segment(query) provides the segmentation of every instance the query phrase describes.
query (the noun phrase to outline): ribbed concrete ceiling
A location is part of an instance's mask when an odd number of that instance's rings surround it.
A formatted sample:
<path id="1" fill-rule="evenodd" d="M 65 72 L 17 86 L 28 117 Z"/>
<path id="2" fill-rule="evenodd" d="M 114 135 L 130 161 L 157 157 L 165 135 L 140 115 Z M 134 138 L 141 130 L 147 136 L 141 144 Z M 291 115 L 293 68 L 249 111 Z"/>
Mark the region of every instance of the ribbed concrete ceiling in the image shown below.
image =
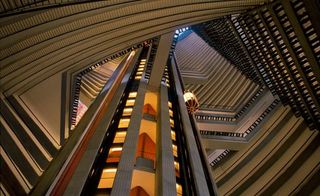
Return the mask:
<path id="1" fill-rule="evenodd" d="M 243 107 L 244 104 L 256 93 L 260 86 L 249 79 L 244 75 L 232 64 L 221 55 L 217 51 L 211 47 L 195 33 L 193 32 L 185 38 L 178 42 L 176 48 L 175 52 L 178 66 L 180 67 L 183 78 L 185 82 L 185 88 L 195 93 L 199 101 L 201 110 L 215 110 L 227 112 L 236 112 Z"/>
<path id="2" fill-rule="evenodd" d="M 76 0 L 0 0 L 0 70 L 1 98 L 14 116 L 13 124 L 24 127 L 13 131 L 23 134 L 29 127 L 23 124 L 31 122 L 21 120 L 22 115 L 17 108 L 24 106 L 19 99 L 14 105 L 6 99 L 11 95 L 17 96 L 28 90 L 40 89 L 39 94 L 31 93 L 23 95 L 31 102 L 26 104 L 32 106 L 43 98 L 44 112 L 40 110 L 35 115 L 35 122 L 44 126 L 31 131 L 38 132 L 37 139 L 41 142 L 40 148 L 51 149 L 49 158 L 45 164 L 49 164 L 58 148 L 47 133 L 52 134 L 59 131 L 61 115 L 60 109 L 55 113 L 51 112 L 50 107 L 55 109 L 63 106 L 60 101 L 47 103 L 45 92 L 56 90 L 59 94 L 53 92 L 47 96 L 55 95 L 54 100 L 60 100 L 60 82 L 62 73 L 74 74 L 121 50 L 143 41 L 175 30 L 183 27 L 208 21 L 218 17 L 243 12 L 268 0 L 220 0 L 216 1 L 196 0 L 186 0 L 134 1 L 130 0 L 108 1 L 81 1 L 80 5 Z M 301 120 L 297 120 L 291 113 L 285 113 L 289 108 L 279 107 L 276 111 L 262 128 L 260 133 L 266 140 L 234 143 L 240 151 L 220 168 L 216 168 L 215 173 L 222 193 L 237 194 L 239 190 L 229 190 L 227 185 L 231 187 L 248 185 L 253 183 L 267 184 L 268 180 L 260 179 L 260 174 L 238 167 L 251 164 L 253 168 L 269 169 L 279 158 L 279 154 L 290 142 L 295 149 L 289 148 L 285 153 L 285 160 L 280 163 L 289 169 L 269 170 L 271 174 L 278 175 L 284 171 L 291 175 L 285 175 L 286 179 L 270 175 L 266 175 L 270 180 L 280 179 L 282 183 L 290 181 L 301 182 L 293 177 L 307 175 L 316 177 L 319 170 L 319 162 L 316 155 L 319 150 L 318 137 L 314 139 L 316 134 L 309 131 Z M 177 45 L 177 59 L 186 83 L 186 87 L 197 94 L 203 109 L 209 110 L 222 108 L 229 111 L 238 110 L 253 96 L 258 88 L 256 84 L 245 78 L 229 63 L 215 51 L 207 47 L 194 33 Z M 244 130 L 261 126 L 261 119 L 265 113 L 258 118 L 250 113 L 247 118 L 255 118 L 250 121 L 243 119 L 247 124 L 233 124 L 229 126 L 232 131 L 239 125 Z M 220 131 L 226 131 L 227 126 L 220 124 L 215 131 L 211 121 L 207 132 Z M 238 182 L 239 175 L 248 174 L 256 176 L 247 181 Z M 238 180 L 229 180 L 220 172 L 229 170 L 235 175 L 227 175 Z M 307 148 L 310 142 L 313 149 L 317 148 L 312 155 L 300 147 Z M 293 137 L 287 137 L 286 143 L 282 141 L 281 135 L 288 135 L 287 131 L 294 132 Z M 268 160 L 261 150 L 267 153 L 273 151 L 277 153 Z M 29 151 L 36 152 L 36 148 L 29 144 L 33 140 L 26 140 Z M 281 148 L 278 153 L 271 145 L 279 141 Z M 256 150 L 254 159 L 242 153 Z M 208 136 L 210 144 L 224 149 L 228 146 L 219 146 Z M 53 125 L 52 129 L 45 123 L 47 119 L 51 119 Z M 269 161 L 264 165 L 260 164 L 257 158 Z M 232 168 L 226 167 L 236 162 L 241 163 Z M 36 161 L 43 159 L 38 152 Z M 264 146 L 258 149 L 252 144 Z M 204 146 L 209 149 L 216 149 L 211 146 Z M 314 171 L 308 171 L 312 169 L 311 165 L 315 165 Z M 290 186 L 295 188 L 295 184 L 289 182 Z M 48 88 L 49 84 L 58 89 Z M 190 51 L 203 53 L 197 55 Z M 246 157 L 244 161 L 237 157 Z M 301 160 L 307 160 L 302 166 Z M 297 139 L 301 132 L 303 137 Z M 268 137 L 276 137 L 275 141 Z M 44 113 L 51 114 L 45 117 Z M 260 187 L 254 184 L 253 188 Z M 26 192 L 30 191 L 27 186 Z M 17 161 L 20 165 L 24 163 Z"/>
<path id="3" fill-rule="evenodd" d="M 0 0 L 0 59 L 1 73 L 0 71 L 1 95 L 4 99 L 13 95 L 31 100 L 26 104 L 30 109 L 39 108 L 39 112 L 30 116 L 38 123 L 44 126 L 39 128 L 39 133 L 50 134 L 54 133 L 55 145 L 63 146 L 64 135 L 59 133 L 65 133 L 63 122 L 59 120 L 69 113 L 68 107 L 62 107 L 64 102 L 71 103 L 71 99 L 61 86 L 71 87 L 72 76 L 117 52 L 149 39 L 172 32 L 182 27 L 189 26 L 211 20 L 217 17 L 244 12 L 269 0 L 227 0 L 221 1 L 187 0 L 133 1 L 129 0 L 109 1 L 83 1 L 77 5 L 75 0 L 26 1 L 18 0 Z M 186 80 L 186 88 L 194 91 L 200 100 L 202 110 L 221 110 L 234 113 L 241 109 L 256 92 L 260 87 L 246 78 L 231 64 L 194 34 L 177 44 L 177 59 Z M 68 75 L 68 82 L 62 82 L 64 75 Z M 50 101 L 51 94 L 55 95 L 54 100 Z M 53 88 L 47 88 L 48 84 L 52 84 Z M 39 94 L 32 93 L 35 89 Z M 47 95 L 46 91 L 53 91 Z M 41 100 L 41 105 L 36 104 Z M 23 105 L 21 100 L 19 104 Z M 63 96 L 66 100 L 61 99 Z"/>
<path id="4" fill-rule="evenodd" d="M 27 0 L 29 1 L 21 0 L 1 0 L 0 8 L 0 12 L 3 16 L 4 15 L 12 14 L 23 11 L 28 11 L 39 8 L 44 8 L 52 6 L 58 6 L 65 5 L 78 2 L 75 0 Z M 88 2 L 88 0 L 80 0 L 80 2 Z"/>
<path id="5" fill-rule="evenodd" d="M 23 1 L 8 1 L 2 0 L 2 15 L 10 14 L 0 19 L 0 37 L 1 77 L 2 89 L 8 95 L 23 89 L 32 87 L 55 73 L 68 70 L 75 72 L 89 66 L 115 52 L 145 40 L 168 32 L 172 32 L 182 26 L 195 24 L 221 16 L 240 12 L 261 4 L 267 0 L 226 1 L 171 1 L 167 0 L 157 1 L 116 1 L 86 2 L 79 4 L 63 4 L 64 1 L 55 1 L 51 4 L 45 5 L 47 1 L 40 3 L 32 0 L 29 4 L 21 5 Z M 14 11 L 15 15 L 9 15 Z"/>

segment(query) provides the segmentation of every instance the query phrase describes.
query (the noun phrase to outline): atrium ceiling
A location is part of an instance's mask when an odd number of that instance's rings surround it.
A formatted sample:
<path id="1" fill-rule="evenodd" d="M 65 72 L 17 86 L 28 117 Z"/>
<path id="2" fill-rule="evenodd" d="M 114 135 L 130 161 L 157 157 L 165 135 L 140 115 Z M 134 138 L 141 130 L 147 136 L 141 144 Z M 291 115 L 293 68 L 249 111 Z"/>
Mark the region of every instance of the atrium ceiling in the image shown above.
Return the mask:
<path id="1" fill-rule="evenodd" d="M 42 1 L 0 0 L 0 73 L 1 129 L 6 130 L 10 136 L 14 135 L 15 147 L 20 146 L 21 156 L 16 159 L 9 159 L 15 153 L 11 148 L 0 159 L 22 168 L 18 169 L 10 167 L 15 171 L 23 171 L 19 176 L 27 176 L 30 181 L 22 185 L 21 192 L 28 193 L 36 188 L 40 192 L 47 190 L 42 183 L 45 175 L 47 185 L 53 182 L 52 174 L 57 174 L 67 156 L 59 154 L 72 134 L 70 118 L 73 111 L 74 87 L 77 76 L 97 65 L 102 65 L 111 56 L 116 57 L 144 42 L 168 34 L 173 36 L 175 31 L 184 27 L 192 27 L 195 31 L 176 43 L 174 56 L 183 76 L 185 88 L 194 92 L 200 101 L 200 110 L 194 115 L 218 186 L 222 194 L 234 194 L 273 193 L 276 189 L 280 195 L 307 190 L 311 192 L 319 189 L 317 174 L 320 170 L 318 155 L 320 152 L 318 131 L 312 131 L 311 122 L 306 120 L 313 110 L 320 111 L 320 105 L 308 106 L 309 97 L 302 100 L 308 107 L 306 113 L 299 114 L 295 108 L 299 106 L 301 99 L 285 102 L 286 94 L 295 95 L 293 91 L 280 92 L 295 84 L 286 85 L 276 74 L 269 77 L 284 86 L 269 85 L 266 78 L 251 66 L 256 64 L 253 60 L 242 62 L 233 61 L 224 49 L 216 45 L 214 25 L 228 25 L 223 21 L 231 19 L 222 16 L 236 16 L 247 11 L 274 1 L 270 0 L 226 0 L 222 1 L 188 0 L 135 1 L 131 0 L 106 1 L 47 0 Z M 315 69 L 315 86 L 306 86 L 316 93 L 319 69 Z M 319 97 L 313 95 L 309 98 L 316 104 L 320 104 Z M 226 34 L 226 36 L 235 38 L 235 34 Z M 31 173 L 29 168 L 35 168 L 35 172 Z M 260 46 L 261 51 L 258 55 L 266 51 Z M 273 70 L 269 69 L 270 73 L 280 73 Z M 317 115 L 311 116 L 312 120 L 317 119 Z M 260 56 L 261 63 L 267 61 Z M 298 91 L 299 95 L 304 96 L 303 91 Z M 275 64 L 270 59 L 270 65 Z M 27 141 L 22 144 L 19 140 Z M 55 168 L 49 166 L 54 163 Z M 239 49 L 235 43 L 234 48 Z"/>

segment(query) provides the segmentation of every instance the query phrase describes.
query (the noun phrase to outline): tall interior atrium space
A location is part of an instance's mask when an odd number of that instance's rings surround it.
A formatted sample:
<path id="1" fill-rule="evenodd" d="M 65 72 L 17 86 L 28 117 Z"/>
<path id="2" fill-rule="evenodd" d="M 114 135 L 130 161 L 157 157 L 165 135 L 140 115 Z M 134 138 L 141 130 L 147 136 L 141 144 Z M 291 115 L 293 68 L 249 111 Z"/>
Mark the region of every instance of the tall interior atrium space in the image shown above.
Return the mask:
<path id="1" fill-rule="evenodd" d="M 87 195 L 138 196 L 199 196 L 230 195 L 235 196 L 278 195 L 320 196 L 320 0 L 84 0 L 0 0 L 0 162 L 0 196 L 26 195 L 69 196 Z"/>

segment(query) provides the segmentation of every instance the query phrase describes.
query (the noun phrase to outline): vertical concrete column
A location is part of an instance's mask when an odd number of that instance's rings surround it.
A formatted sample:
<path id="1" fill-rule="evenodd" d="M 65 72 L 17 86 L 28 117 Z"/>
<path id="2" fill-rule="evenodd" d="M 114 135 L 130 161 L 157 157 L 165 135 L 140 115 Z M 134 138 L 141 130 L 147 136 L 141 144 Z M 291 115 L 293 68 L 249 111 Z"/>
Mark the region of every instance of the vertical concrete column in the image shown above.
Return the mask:
<path id="1" fill-rule="evenodd" d="M 63 146 L 65 142 L 65 141 L 69 136 L 69 117 L 70 109 L 69 105 L 70 103 L 66 100 L 70 100 L 70 93 L 71 80 L 70 75 L 67 74 L 67 72 L 63 72 L 65 73 L 62 73 L 61 92 L 61 109 L 60 122 L 61 120 L 60 127 L 60 142 Z"/>
<path id="2" fill-rule="evenodd" d="M 174 32 L 172 32 L 162 35 L 161 34 L 157 51 L 153 65 L 150 78 L 149 83 L 150 86 L 158 88 L 160 84 L 167 61 L 173 38 L 174 34 Z"/>
<path id="3" fill-rule="evenodd" d="M 172 148 L 171 130 L 169 121 L 170 117 L 169 118 L 168 95 L 168 90 L 166 86 L 160 84 L 160 90 L 158 98 L 158 109 L 157 132 L 157 148 L 156 155 L 157 153 L 156 176 L 156 195 L 164 195 L 168 196 L 172 195 L 173 196 L 177 195 L 176 190 L 176 180 L 174 164 L 174 158 Z"/>
<path id="4" fill-rule="evenodd" d="M 209 175 L 212 186 L 214 190 L 214 194 L 217 195 L 218 195 L 217 189 L 218 190 L 216 183 L 214 181 L 213 175 L 211 171 L 212 171 L 211 166 L 210 166 L 208 161 L 206 161 L 206 165 L 205 166 L 210 175 Z M 207 156 L 207 154 L 204 149 L 205 149 L 203 143 L 201 139 L 201 150 L 200 154 L 201 153 L 206 156 Z M 201 138 L 200 131 L 198 130 L 200 130 L 197 123 L 195 123 L 195 128 L 197 129 L 196 134 L 197 132 L 197 137 L 200 138 Z M 195 116 L 193 113 L 192 117 L 194 122 L 196 122 Z M 212 142 L 213 141 L 209 142 L 212 143 Z"/>
<path id="5" fill-rule="evenodd" d="M 117 195 L 121 196 L 126 195 L 130 195 L 131 184 L 133 173 L 134 166 L 136 159 L 136 152 L 138 143 L 139 135 L 139 130 L 141 125 L 141 121 L 143 116 L 142 111 L 143 111 L 144 101 L 146 90 L 147 84 L 141 80 L 137 93 L 137 95 L 131 116 L 129 127 L 128 127 L 126 136 L 122 151 L 120 160 L 114 181 L 112 190 L 111 194 L 112 196 Z"/>
<path id="6" fill-rule="evenodd" d="M 187 146 L 186 147 L 189 153 L 191 167 L 192 169 L 192 173 L 194 180 L 196 191 L 195 189 L 196 195 L 207 196 L 205 195 L 210 195 L 207 182 L 206 179 L 199 152 L 192 129 L 192 127 L 184 100 L 183 93 L 180 82 L 179 77 L 174 60 L 172 60 L 172 68 L 173 78 L 176 89 L 176 93 L 177 93 L 180 111 L 182 122 L 183 129 L 186 139 Z"/>
<path id="7" fill-rule="evenodd" d="M 110 85 L 109 91 L 103 91 L 96 99 L 90 107 L 78 125 L 77 130 L 69 139 L 68 143 L 64 147 L 57 158 L 55 160 L 61 161 L 61 160 L 65 161 L 64 165 L 55 165 L 61 163 L 53 162 L 54 165 L 53 169 L 62 167 L 63 168 L 57 176 L 54 182 L 50 181 L 40 181 L 40 183 L 46 183 L 40 186 L 35 193 L 41 193 L 47 190 L 42 190 L 48 183 L 52 184 L 47 193 L 47 195 L 54 195 L 52 191 L 58 183 L 60 178 L 65 177 L 63 173 L 65 171 L 72 171 L 70 168 L 72 164 L 77 164 L 77 166 L 73 173 L 71 178 L 64 191 L 63 195 L 81 195 L 82 190 L 90 173 L 97 155 L 98 154 L 105 135 L 117 109 L 117 106 L 126 87 L 132 72 L 141 52 L 139 48 L 131 61 L 123 62 L 121 69 L 117 70 L 119 71 Z M 95 121 L 99 121 L 97 127 L 93 129 L 94 131 L 87 144 L 81 143 L 86 140 L 86 138 L 91 126 Z M 49 170 L 50 173 L 46 174 L 48 179 L 53 177 L 55 170 Z M 78 152 L 80 155 L 78 163 L 71 157 L 77 157 Z M 86 146 L 85 147 L 83 154 L 79 153 L 82 145 Z M 98 118 L 100 110 L 103 111 L 101 120 Z M 73 163 L 74 160 L 77 163 Z M 114 88 L 114 92 L 112 92 Z"/>

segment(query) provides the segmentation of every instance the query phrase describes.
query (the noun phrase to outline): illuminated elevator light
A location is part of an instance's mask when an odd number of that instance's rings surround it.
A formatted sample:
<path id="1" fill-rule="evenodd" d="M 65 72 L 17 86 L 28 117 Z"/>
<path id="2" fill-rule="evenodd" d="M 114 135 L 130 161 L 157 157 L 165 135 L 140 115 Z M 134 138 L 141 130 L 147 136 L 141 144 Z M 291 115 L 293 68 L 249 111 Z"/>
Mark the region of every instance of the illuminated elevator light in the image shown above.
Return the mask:
<path id="1" fill-rule="evenodd" d="M 179 163 L 175 161 L 174 160 L 174 165 L 176 170 L 179 171 Z"/>
<path id="2" fill-rule="evenodd" d="M 170 123 L 171 127 L 174 127 L 174 120 L 170 118 Z"/>
<path id="3" fill-rule="evenodd" d="M 127 128 L 129 124 L 130 120 L 131 119 L 122 119 L 124 118 L 120 119 L 120 121 L 118 127 L 119 128 Z"/>
<path id="4" fill-rule="evenodd" d="M 178 147 L 174 144 L 172 144 L 173 151 L 173 155 L 176 157 L 178 157 L 177 148 Z"/>
<path id="5" fill-rule="evenodd" d="M 126 134 L 126 131 L 122 131 L 120 132 L 116 132 L 116 133 L 113 143 L 124 143 Z"/>
<path id="6" fill-rule="evenodd" d="M 176 183 L 176 187 L 177 195 L 182 195 L 182 186 L 180 184 Z"/>
<path id="7" fill-rule="evenodd" d="M 128 99 L 126 102 L 126 106 L 133 106 L 135 102 L 135 100 L 133 99 Z"/>
<path id="8" fill-rule="evenodd" d="M 137 92 L 130 92 L 129 94 L 129 98 L 135 98 L 137 96 Z"/>
<path id="9" fill-rule="evenodd" d="M 170 108 L 169 110 L 169 113 L 170 117 L 173 117 L 173 112 Z"/>
<path id="10" fill-rule="evenodd" d="M 98 187 L 99 189 L 106 188 L 112 188 L 112 187 L 114 180 L 115 175 L 117 170 L 116 168 L 106 168 L 108 169 L 104 169 L 102 173 L 101 178 L 99 182 Z"/>
<path id="11" fill-rule="evenodd" d="M 122 116 L 130 116 L 132 112 L 133 109 L 131 108 L 124 108 Z"/>
<path id="12" fill-rule="evenodd" d="M 118 168 L 106 168 L 108 169 L 103 169 L 103 173 L 107 173 L 112 175 L 112 173 L 116 173 L 117 169 Z"/>
<path id="13" fill-rule="evenodd" d="M 114 148 L 110 148 L 110 150 L 109 154 L 113 152 L 115 152 L 122 151 L 122 147 L 112 147 Z"/>
<path id="14" fill-rule="evenodd" d="M 171 139 L 175 141 L 176 141 L 176 135 L 174 131 L 172 129 L 171 132 Z"/>

